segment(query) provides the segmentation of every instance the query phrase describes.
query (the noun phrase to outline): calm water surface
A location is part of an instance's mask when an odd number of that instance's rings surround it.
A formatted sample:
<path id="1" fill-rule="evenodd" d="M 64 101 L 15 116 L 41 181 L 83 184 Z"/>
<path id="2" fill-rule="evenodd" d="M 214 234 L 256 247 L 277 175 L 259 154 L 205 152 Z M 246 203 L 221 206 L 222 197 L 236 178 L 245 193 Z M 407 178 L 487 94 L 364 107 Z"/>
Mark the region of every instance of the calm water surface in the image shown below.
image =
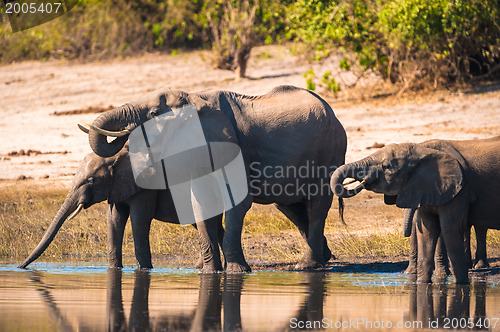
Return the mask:
<path id="1" fill-rule="evenodd" d="M 150 271 L 136 271 L 131 267 L 120 270 L 108 270 L 105 264 L 71 263 L 33 263 L 30 270 L 17 269 L 14 263 L 0 263 L 0 331 L 122 331 L 126 330 L 149 331 L 194 331 L 211 330 L 277 331 L 313 328 L 335 330 L 396 330 L 434 327 L 447 328 L 471 327 L 475 329 L 500 330 L 500 285 L 475 279 L 470 286 L 455 286 L 452 282 L 429 285 L 416 285 L 408 282 L 408 276 L 398 273 L 285 272 L 256 272 L 246 275 L 201 275 L 194 269 L 160 267 Z"/>

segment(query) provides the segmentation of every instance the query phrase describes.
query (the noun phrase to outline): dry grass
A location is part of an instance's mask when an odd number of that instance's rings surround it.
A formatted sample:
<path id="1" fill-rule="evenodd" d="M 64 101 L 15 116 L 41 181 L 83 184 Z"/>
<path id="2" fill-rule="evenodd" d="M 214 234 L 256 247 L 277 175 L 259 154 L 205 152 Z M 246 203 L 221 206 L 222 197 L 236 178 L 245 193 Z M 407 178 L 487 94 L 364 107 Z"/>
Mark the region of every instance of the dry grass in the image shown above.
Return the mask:
<path id="1" fill-rule="evenodd" d="M 394 207 L 384 205 L 381 196 L 364 192 L 357 197 L 347 200 L 345 215 L 347 225 L 343 225 L 338 218 L 337 204 L 334 202 L 326 223 L 325 234 L 332 252 L 339 258 L 344 259 L 354 258 L 378 259 L 386 257 L 401 257 L 409 252 L 409 240 L 402 237 L 401 225 L 402 211 Z M 22 260 L 36 246 L 64 200 L 67 190 L 62 184 L 38 184 L 34 181 L 0 182 L 0 257 Z M 263 206 L 255 205 L 247 215 L 243 233 L 243 243 L 245 254 L 250 264 L 264 264 L 293 263 L 300 259 L 304 251 L 305 242 L 301 237 L 294 225 L 272 206 Z M 52 243 L 44 254 L 43 259 L 104 259 L 106 254 L 106 203 L 101 203 L 81 213 L 78 217 L 65 223 Z M 154 263 L 163 262 L 191 266 L 198 259 L 198 242 L 196 232 L 194 228 L 153 221 L 150 236 Z M 126 229 L 123 248 L 125 263 L 132 263 L 134 259 L 133 239 L 129 222 Z M 496 257 L 500 252 L 500 233 L 492 230 L 488 234 L 488 249 L 490 257 Z"/>

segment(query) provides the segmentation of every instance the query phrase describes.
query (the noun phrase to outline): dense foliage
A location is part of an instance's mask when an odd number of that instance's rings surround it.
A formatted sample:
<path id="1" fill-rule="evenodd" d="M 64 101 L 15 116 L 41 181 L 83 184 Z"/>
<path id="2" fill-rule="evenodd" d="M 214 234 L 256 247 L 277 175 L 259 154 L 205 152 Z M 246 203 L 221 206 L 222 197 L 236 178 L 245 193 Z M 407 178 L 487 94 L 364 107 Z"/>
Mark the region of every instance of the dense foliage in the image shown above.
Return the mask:
<path id="1" fill-rule="evenodd" d="M 446 82 L 470 78 L 474 75 L 489 75 L 497 71 L 500 58 L 500 2 L 496 0 L 472 0 L 468 1 L 456 0 L 356 0 L 342 1 L 298 0 L 291 7 L 289 13 L 290 27 L 288 31 L 289 36 L 306 43 L 314 51 L 314 58 L 320 58 L 342 49 L 347 57 L 341 65 L 350 67 L 349 63 L 358 65 L 363 70 L 373 69 L 392 82 L 403 81 L 407 84 L 426 81 L 438 85 Z"/>
<path id="2" fill-rule="evenodd" d="M 294 1 L 260 0 L 195 0 L 191 1 L 171 0 L 82 0 L 77 7 L 62 17 L 32 29 L 12 34 L 5 15 L 0 30 L 0 62 L 8 62 L 29 59 L 68 58 L 94 59 L 156 51 L 175 52 L 179 49 L 208 47 L 213 49 L 215 66 L 234 70 L 241 59 L 248 59 L 251 48 L 257 44 L 270 43 L 280 40 L 290 40 L 300 42 L 314 60 L 321 59 L 333 53 L 343 52 L 345 57 L 340 64 L 341 69 L 363 71 L 374 70 L 390 82 L 402 82 L 406 85 L 430 83 L 435 86 L 458 80 L 467 80 L 474 76 L 485 77 L 500 72 L 500 0 L 298 0 Z M 319 74 L 323 84 L 334 92 L 340 88 L 328 72 Z"/>

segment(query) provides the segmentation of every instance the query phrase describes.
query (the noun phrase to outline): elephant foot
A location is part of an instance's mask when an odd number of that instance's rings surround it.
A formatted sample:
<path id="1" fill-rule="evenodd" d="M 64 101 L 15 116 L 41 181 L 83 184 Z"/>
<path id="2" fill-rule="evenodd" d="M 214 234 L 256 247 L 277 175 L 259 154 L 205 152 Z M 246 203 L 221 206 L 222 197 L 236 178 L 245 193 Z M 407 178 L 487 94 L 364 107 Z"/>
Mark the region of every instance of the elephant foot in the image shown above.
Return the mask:
<path id="1" fill-rule="evenodd" d="M 448 267 L 443 267 L 441 268 L 437 268 L 434 273 L 437 277 L 446 277 L 452 274 Z"/>
<path id="2" fill-rule="evenodd" d="M 432 283 L 432 279 L 430 278 L 418 278 L 417 276 L 416 281 L 416 283 L 419 284 L 428 284 Z"/>
<path id="3" fill-rule="evenodd" d="M 150 260 L 148 261 L 143 261 L 142 263 L 138 260 L 137 259 L 137 264 L 139 269 L 142 270 L 146 270 L 154 268 Z"/>
<path id="4" fill-rule="evenodd" d="M 242 263 L 242 264 L 235 262 L 227 262 L 226 269 L 226 273 L 233 274 L 239 274 L 244 273 L 251 272 L 251 269 L 249 265 L 245 262 Z"/>
<path id="5" fill-rule="evenodd" d="M 475 264 L 474 269 L 483 269 L 488 268 L 490 267 L 488 262 L 483 260 L 480 260 Z"/>
<path id="6" fill-rule="evenodd" d="M 412 275 L 416 275 L 417 273 L 417 268 L 415 264 L 409 264 L 405 271 L 403 273 Z"/>
<path id="7" fill-rule="evenodd" d="M 199 257 L 198 261 L 196 262 L 194 266 L 197 269 L 201 269 L 199 270 L 203 269 L 203 261 L 202 257 Z"/>
<path id="8" fill-rule="evenodd" d="M 147 271 L 153 269 L 153 266 L 147 267 L 145 267 L 139 266 L 137 270 L 142 271 Z"/>
<path id="9" fill-rule="evenodd" d="M 317 260 L 310 256 L 310 255 L 307 254 L 296 264 L 295 269 L 298 270 L 311 270 L 320 269 L 325 267 L 326 263 L 324 260 L 322 261 Z"/>
<path id="10" fill-rule="evenodd" d="M 208 267 L 204 266 L 200 271 L 200 273 L 205 274 L 210 274 L 221 273 L 222 271 L 222 269 L 217 269 L 212 267 Z"/>
<path id="11" fill-rule="evenodd" d="M 220 259 L 213 259 L 208 262 L 204 262 L 202 261 L 203 266 L 202 267 L 202 273 L 217 273 L 223 271 L 222 265 Z"/>
<path id="12" fill-rule="evenodd" d="M 332 253 L 330 249 L 328 247 L 326 243 L 324 244 L 323 253 L 323 258 L 325 261 L 326 262 L 330 261 L 331 259 L 335 260 L 336 258 Z"/>
<path id="13" fill-rule="evenodd" d="M 108 269 L 115 270 L 120 270 L 124 267 L 122 266 L 110 265 L 109 264 Z"/>

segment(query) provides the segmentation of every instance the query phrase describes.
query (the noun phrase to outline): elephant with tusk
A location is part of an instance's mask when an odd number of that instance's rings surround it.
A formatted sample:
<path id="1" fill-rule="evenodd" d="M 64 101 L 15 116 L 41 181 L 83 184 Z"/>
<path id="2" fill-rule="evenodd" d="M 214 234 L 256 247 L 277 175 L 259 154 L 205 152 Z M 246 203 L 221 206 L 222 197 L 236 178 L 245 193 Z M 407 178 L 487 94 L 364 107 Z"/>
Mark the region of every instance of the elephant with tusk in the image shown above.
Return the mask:
<path id="1" fill-rule="evenodd" d="M 364 188 L 377 193 L 383 193 L 385 202 L 403 208 L 418 209 L 419 215 L 416 231 L 418 240 L 418 250 L 417 281 L 427 283 L 431 281 L 434 264 L 433 260 L 438 238 L 442 234 L 457 284 L 468 283 L 468 274 L 469 260 L 466 256 L 464 245 L 464 235 L 473 225 L 477 233 L 486 235 L 485 229 L 500 229 L 500 204 L 496 204 L 500 199 L 500 136 L 487 139 L 459 141 L 432 140 L 417 144 L 410 143 L 389 145 L 361 160 L 341 166 L 331 176 L 331 186 L 338 197 L 346 198 L 354 196 Z M 343 183 L 346 178 L 353 178 L 362 182 L 354 189 L 345 189 Z M 405 222 L 405 234 L 410 234 L 411 222 Z"/>
<path id="2" fill-rule="evenodd" d="M 145 125 L 151 120 L 172 114 L 177 110 L 194 105 L 207 144 L 222 142 L 237 145 L 241 150 L 248 194 L 235 206 L 225 212 L 224 254 L 227 264 L 227 272 L 239 273 L 251 270 L 244 257 L 241 242 L 241 235 L 244 218 L 253 202 L 261 204 L 275 204 L 297 227 L 307 243 L 306 253 L 296 266 L 297 270 L 322 267 L 332 256 L 324 235 L 324 224 L 333 199 L 329 186 L 329 178 L 333 169 L 344 163 L 347 143 L 346 133 L 330 106 L 313 92 L 291 86 L 279 86 L 262 96 L 248 96 L 227 91 L 213 91 L 194 93 L 165 89 L 159 90 L 138 100 L 101 114 L 88 126 L 79 126 L 88 134 L 90 147 L 100 157 L 110 157 L 115 155 L 133 134 L 134 130 L 144 130 Z M 286 175 L 281 171 L 307 169 L 308 173 Z M 108 136 L 116 138 L 108 142 Z"/>
<path id="3" fill-rule="evenodd" d="M 133 179 L 129 153 L 127 146 L 114 156 L 106 158 L 100 157 L 93 153 L 88 154 L 80 165 L 74 178 L 67 197 L 38 245 L 19 267 L 25 268 L 42 254 L 52 241 L 65 221 L 73 219 L 79 212 L 97 203 L 108 200 L 107 224 L 108 240 L 107 246 L 108 262 L 110 268 L 122 268 L 122 245 L 125 227 L 130 216 L 135 250 L 135 254 L 139 267 L 143 269 L 152 268 L 149 238 L 150 225 L 153 218 L 164 222 L 179 223 L 169 190 L 149 190 L 138 187 Z M 200 235 L 201 257 L 197 265 L 205 272 L 213 272 L 222 270 L 219 246 L 222 242 L 224 231 L 222 227 L 222 214 L 195 225 Z"/>

